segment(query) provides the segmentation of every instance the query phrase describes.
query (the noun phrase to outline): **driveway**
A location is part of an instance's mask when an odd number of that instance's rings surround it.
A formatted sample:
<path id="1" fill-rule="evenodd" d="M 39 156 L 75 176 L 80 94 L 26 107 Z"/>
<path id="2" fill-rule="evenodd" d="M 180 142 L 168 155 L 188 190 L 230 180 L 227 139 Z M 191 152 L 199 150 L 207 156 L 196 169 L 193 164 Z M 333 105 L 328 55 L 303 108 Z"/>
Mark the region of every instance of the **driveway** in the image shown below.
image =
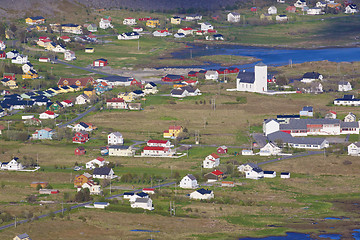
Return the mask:
<path id="1" fill-rule="evenodd" d="M 75 118 L 66 123 L 59 125 L 57 126 L 60 128 L 66 127 L 66 126 L 71 124 L 79 120 L 85 116 L 89 113 L 95 110 L 96 108 L 96 106 L 93 106 L 84 112 L 78 115 L 79 116 Z"/>

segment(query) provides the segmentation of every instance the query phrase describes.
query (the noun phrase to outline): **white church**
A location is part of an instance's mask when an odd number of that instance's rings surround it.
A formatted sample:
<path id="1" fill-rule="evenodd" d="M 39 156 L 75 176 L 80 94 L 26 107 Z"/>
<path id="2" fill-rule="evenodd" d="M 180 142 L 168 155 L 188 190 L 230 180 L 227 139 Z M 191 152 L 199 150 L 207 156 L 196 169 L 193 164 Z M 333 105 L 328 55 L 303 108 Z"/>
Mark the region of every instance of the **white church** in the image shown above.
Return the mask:
<path id="1" fill-rule="evenodd" d="M 239 73 L 236 80 L 237 85 L 235 90 L 240 91 L 253 92 L 262 93 L 267 92 L 267 67 L 268 66 L 263 63 L 259 63 L 255 65 L 255 67 L 254 72 L 246 72 L 244 71 Z"/>

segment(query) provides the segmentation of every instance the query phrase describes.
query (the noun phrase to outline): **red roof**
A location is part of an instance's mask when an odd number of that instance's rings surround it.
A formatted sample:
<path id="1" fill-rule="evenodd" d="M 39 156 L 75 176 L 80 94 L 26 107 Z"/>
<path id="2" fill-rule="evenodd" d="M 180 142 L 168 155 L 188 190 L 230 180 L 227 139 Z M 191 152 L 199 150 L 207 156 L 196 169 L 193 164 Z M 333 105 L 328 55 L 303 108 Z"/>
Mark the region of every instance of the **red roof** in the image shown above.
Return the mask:
<path id="1" fill-rule="evenodd" d="M 41 36 L 40 35 L 39 40 L 44 40 L 49 38 L 46 36 Z"/>
<path id="2" fill-rule="evenodd" d="M 208 32 L 211 33 L 217 33 L 217 30 L 213 29 L 208 29 Z"/>
<path id="3" fill-rule="evenodd" d="M 46 60 L 50 58 L 45 57 L 41 57 L 38 59 L 45 59 L 43 60 L 47 59 Z"/>
<path id="4" fill-rule="evenodd" d="M 153 188 L 143 188 L 143 191 L 155 191 L 155 189 Z"/>
<path id="5" fill-rule="evenodd" d="M 156 30 L 161 33 L 168 32 L 170 31 L 167 30 Z"/>
<path id="6" fill-rule="evenodd" d="M 216 158 L 220 158 L 219 157 L 217 154 L 213 153 L 211 154 L 210 155 L 216 159 Z"/>
<path id="7" fill-rule="evenodd" d="M 70 37 L 66 36 L 60 36 L 61 39 L 70 39 Z"/>
<path id="8" fill-rule="evenodd" d="M 218 170 L 216 170 L 212 172 L 211 173 L 217 176 L 221 175 L 224 173 Z"/>
<path id="9" fill-rule="evenodd" d="M 41 41 L 45 43 L 48 42 L 53 42 L 51 40 L 47 39 L 40 39 Z"/>
<path id="10" fill-rule="evenodd" d="M 124 102 L 124 99 L 122 98 L 114 98 L 106 100 L 106 102 Z"/>
<path id="11" fill-rule="evenodd" d="M 70 100 L 66 100 L 62 101 L 69 104 L 73 102 Z"/>
<path id="12" fill-rule="evenodd" d="M 49 115 L 54 115 L 55 113 L 51 111 L 47 110 L 48 111 L 43 112 Z"/>
<path id="13" fill-rule="evenodd" d="M 53 130 L 49 128 L 46 128 L 42 129 L 49 132 Z"/>
<path id="14" fill-rule="evenodd" d="M 149 150 L 164 151 L 168 151 L 169 148 L 165 147 L 152 147 L 146 146 L 145 145 L 144 150 Z"/>
<path id="15" fill-rule="evenodd" d="M 169 130 L 179 130 L 183 127 L 179 126 L 171 126 L 170 125 Z"/>
<path id="16" fill-rule="evenodd" d="M 186 80 L 188 81 L 184 81 L 189 84 L 198 82 L 195 80 Z"/>
<path id="17" fill-rule="evenodd" d="M 0 130 L 4 130 L 5 128 L 5 126 L 4 125 L 0 125 Z"/>
<path id="18" fill-rule="evenodd" d="M 86 37 L 92 38 L 96 38 L 96 36 L 91 34 Z"/>
<path id="19" fill-rule="evenodd" d="M 330 111 L 330 113 L 337 114 L 335 111 Z"/>
<path id="20" fill-rule="evenodd" d="M 101 161 L 99 162 L 105 161 L 105 159 L 101 157 L 99 157 L 97 158 L 95 159 Z"/>
<path id="21" fill-rule="evenodd" d="M 165 140 L 150 140 L 146 143 L 150 144 L 148 143 L 152 143 L 165 144 L 169 141 Z"/>

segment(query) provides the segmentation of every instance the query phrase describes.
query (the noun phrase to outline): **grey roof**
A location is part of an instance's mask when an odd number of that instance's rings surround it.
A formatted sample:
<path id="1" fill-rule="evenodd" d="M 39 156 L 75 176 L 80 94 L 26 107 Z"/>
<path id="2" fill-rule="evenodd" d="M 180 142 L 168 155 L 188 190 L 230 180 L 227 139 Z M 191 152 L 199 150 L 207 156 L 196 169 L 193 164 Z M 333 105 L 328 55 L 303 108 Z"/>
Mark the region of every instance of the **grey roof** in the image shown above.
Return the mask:
<path id="1" fill-rule="evenodd" d="M 321 138 L 301 137 L 292 137 L 291 134 L 286 133 L 284 132 L 279 131 L 272 133 L 267 136 L 268 140 L 272 142 L 277 142 L 275 141 L 280 140 L 284 143 L 298 144 L 302 144 L 321 145 L 325 140 L 325 138 Z"/>
<path id="2" fill-rule="evenodd" d="M 291 114 L 293 115 L 277 115 L 277 118 L 300 118 L 300 115 L 296 114 Z"/>
<path id="3" fill-rule="evenodd" d="M 248 163 L 247 163 L 243 165 L 248 165 L 253 168 L 259 168 L 259 166 L 255 163 L 250 163 L 252 162 Z"/>
<path id="4" fill-rule="evenodd" d="M 100 79 L 105 80 L 111 82 L 126 82 L 131 81 L 134 79 L 130 77 L 118 76 L 106 76 L 108 77 L 104 77 Z"/>
<path id="5" fill-rule="evenodd" d="M 135 202 L 140 203 L 146 203 L 151 199 L 149 198 L 136 198 Z"/>
<path id="6" fill-rule="evenodd" d="M 255 73 L 253 72 L 239 72 L 237 78 L 238 79 L 240 79 L 240 82 L 247 83 L 254 83 L 255 81 Z"/>
<path id="7" fill-rule="evenodd" d="M 313 111 L 313 107 L 311 106 L 304 106 L 302 110 L 303 111 L 308 111 L 312 112 Z"/>
<path id="8" fill-rule="evenodd" d="M 235 12 L 231 12 L 232 15 L 237 16 L 241 14 Z"/>
<path id="9" fill-rule="evenodd" d="M 358 147 L 360 147 L 360 142 L 353 142 L 355 143 L 351 143 L 357 146 Z M 351 144 L 350 143 L 350 145 L 351 145 Z"/>
<path id="10" fill-rule="evenodd" d="M 111 145 L 107 148 L 111 149 L 109 148 L 118 149 L 129 149 L 130 147 L 130 146 L 116 145 Z"/>
<path id="11" fill-rule="evenodd" d="M 196 178 L 191 174 L 186 175 L 192 180 L 196 180 Z"/>
<path id="12" fill-rule="evenodd" d="M 260 62 L 255 65 L 256 66 L 268 66 L 262 62 Z"/>
<path id="13" fill-rule="evenodd" d="M 185 90 L 189 92 L 190 93 L 192 93 L 196 91 L 197 89 L 191 86 L 188 85 L 180 88 L 183 90 Z"/>
<path id="14" fill-rule="evenodd" d="M 139 33 L 135 32 L 126 32 L 128 33 L 124 33 L 123 35 L 130 36 L 139 36 Z"/>
<path id="15" fill-rule="evenodd" d="M 341 121 L 340 126 L 342 128 L 357 128 L 359 127 L 359 123 L 357 122 L 345 122 Z"/>
<path id="16" fill-rule="evenodd" d="M 273 120 L 273 121 L 278 122 L 276 119 L 267 119 L 263 122 L 266 124 Z"/>
<path id="17" fill-rule="evenodd" d="M 303 78 L 312 79 L 319 79 L 319 77 L 321 74 L 317 72 L 308 72 L 304 74 L 303 77 Z"/>
<path id="18" fill-rule="evenodd" d="M 118 137 L 122 137 L 122 134 L 119 132 L 113 132 L 111 133 Z"/>
<path id="19" fill-rule="evenodd" d="M 341 122 L 341 120 L 337 119 L 290 119 L 289 123 L 280 125 L 280 130 L 302 129 L 305 130 L 307 129 L 307 125 L 310 124 L 340 124 Z"/>
<path id="20" fill-rule="evenodd" d="M 31 240 L 29 237 L 30 236 L 26 233 L 24 233 L 16 236 L 20 239 L 26 239 L 27 238 Z"/>
<path id="21" fill-rule="evenodd" d="M 109 175 L 110 171 L 112 170 L 111 168 L 103 167 L 101 168 L 95 168 L 93 172 L 93 175 Z"/>
<path id="22" fill-rule="evenodd" d="M 174 89 L 172 90 L 171 91 L 171 95 L 182 95 L 184 91 L 185 90 L 179 89 Z"/>
<path id="23" fill-rule="evenodd" d="M 337 84 L 342 85 L 348 85 L 350 83 L 347 81 L 341 81 Z"/>

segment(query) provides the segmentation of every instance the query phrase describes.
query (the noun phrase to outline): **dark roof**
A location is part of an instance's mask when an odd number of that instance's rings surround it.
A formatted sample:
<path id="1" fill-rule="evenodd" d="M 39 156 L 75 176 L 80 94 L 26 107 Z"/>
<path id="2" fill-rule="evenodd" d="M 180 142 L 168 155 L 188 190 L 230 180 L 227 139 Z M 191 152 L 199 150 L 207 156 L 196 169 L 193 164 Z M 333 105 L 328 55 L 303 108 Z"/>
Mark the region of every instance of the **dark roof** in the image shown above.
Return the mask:
<path id="1" fill-rule="evenodd" d="M 135 194 L 132 192 L 124 192 L 123 195 L 129 196 L 133 196 Z"/>
<path id="2" fill-rule="evenodd" d="M 304 106 L 302 109 L 302 111 L 308 111 L 313 112 L 313 107 L 311 106 Z"/>
<path id="3" fill-rule="evenodd" d="M 181 75 L 168 74 L 164 77 L 169 78 L 175 80 L 183 78 L 183 76 Z"/>
<path id="4" fill-rule="evenodd" d="M 341 121 L 340 126 L 342 128 L 358 128 L 359 126 L 359 122 L 355 121 L 357 122 L 345 122 Z"/>
<path id="5" fill-rule="evenodd" d="M 340 124 L 341 121 L 338 119 L 290 119 L 289 123 L 287 124 L 281 124 L 280 126 L 280 130 L 286 130 L 297 129 L 297 130 L 301 129 L 306 130 L 308 124 Z"/>
<path id="6" fill-rule="evenodd" d="M 310 79 L 319 79 L 319 77 L 321 74 L 317 72 L 308 72 L 304 74 L 303 77 L 303 78 Z"/>
<path id="7" fill-rule="evenodd" d="M 292 137 L 291 134 L 290 134 L 283 132 L 280 131 L 269 134 L 267 137 L 270 142 L 277 142 L 275 141 L 280 140 L 284 143 L 299 144 L 306 144 L 317 145 L 321 145 L 325 140 L 324 138 L 320 138 L 302 137 Z"/>
<path id="8" fill-rule="evenodd" d="M 26 233 L 24 233 L 16 236 L 20 239 L 25 239 L 29 238 L 29 235 Z"/>
<path id="9" fill-rule="evenodd" d="M 140 203 L 146 203 L 151 199 L 147 198 L 137 198 L 136 197 L 135 202 Z"/>
<path id="10" fill-rule="evenodd" d="M 68 24 L 63 24 L 60 26 L 73 27 L 77 27 L 80 25 L 74 24 L 70 24 L 72 23 Z"/>
<path id="11" fill-rule="evenodd" d="M 264 174 L 274 174 L 274 171 L 264 171 Z"/>
<path id="12" fill-rule="evenodd" d="M 268 66 L 262 62 L 260 62 L 255 65 L 256 66 Z M 285 16 L 287 15 L 282 15 Z M 281 15 L 280 14 L 280 16 L 281 16 Z"/>
<path id="13" fill-rule="evenodd" d="M 101 58 L 94 60 L 97 61 L 102 61 L 107 62 L 107 59 Z"/>
<path id="14" fill-rule="evenodd" d="M 109 148 L 118 149 L 127 149 L 131 146 L 117 145 L 111 145 L 107 148 L 111 149 Z"/>
<path id="15" fill-rule="evenodd" d="M 101 168 L 95 168 L 93 172 L 93 175 L 109 175 L 109 174 L 111 170 L 111 168 L 103 167 Z"/>
<path id="16" fill-rule="evenodd" d="M 221 34 L 216 34 L 212 36 L 215 38 L 219 38 L 224 36 Z"/>
<path id="17" fill-rule="evenodd" d="M 191 174 L 186 175 L 192 180 L 196 180 L 196 178 Z"/>
<path id="18" fill-rule="evenodd" d="M 123 35 L 130 36 L 139 36 L 139 33 L 135 32 L 126 32 L 128 33 L 124 33 Z"/>
<path id="19" fill-rule="evenodd" d="M 134 79 L 130 77 L 118 76 L 106 76 L 108 77 L 104 77 L 100 79 L 112 82 L 126 82 L 131 81 Z"/>
<path id="20" fill-rule="evenodd" d="M 46 19 L 44 17 L 40 16 L 34 16 L 36 17 L 31 17 L 29 18 L 33 20 L 37 20 Z"/>
<path id="21" fill-rule="evenodd" d="M 296 114 L 291 114 L 293 115 L 277 115 L 277 118 L 300 118 L 300 115 Z"/>
<path id="22" fill-rule="evenodd" d="M 254 83 L 255 81 L 255 73 L 253 72 L 239 72 L 237 78 L 238 79 L 240 79 L 240 82 L 245 83 Z"/>
<path id="23" fill-rule="evenodd" d="M 158 86 L 153 82 L 149 82 L 150 85 L 154 87 Z"/>
<path id="24" fill-rule="evenodd" d="M 281 172 L 281 175 L 289 175 L 291 173 L 287 172 Z"/>
<path id="25" fill-rule="evenodd" d="M 202 189 L 197 190 L 197 192 L 203 195 L 206 194 L 211 194 L 212 191 L 207 189 L 206 191 L 204 188 L 200 188 Z"/>
<path id="26" fill-rule="evenodd" d="M 179 89 L 174 89 L 172 90 L 171 91 L 171 95 L 182 95 L 184 91 L 185 90 Z"/>
<path id="27" fill-rule="evenodd" d="M 138 94 L 143 94 L 145 93 L 141 90 L 134 90 L 133 93 Z"/>
<path id="28" fill-rule="evenodd" d="M 150 195 L 144 192 L 140 192 L 140 193 L 135 194 L 138 195 L 138 196 L 143 198 L 144 197 L 148 196 Z"/>
<path id="29" fill-rule="evenodd" d="M 83 122 L 79 122 L 78 124 L 85 128 L 88 128 L 89 126 L 89 125 Z"/>

